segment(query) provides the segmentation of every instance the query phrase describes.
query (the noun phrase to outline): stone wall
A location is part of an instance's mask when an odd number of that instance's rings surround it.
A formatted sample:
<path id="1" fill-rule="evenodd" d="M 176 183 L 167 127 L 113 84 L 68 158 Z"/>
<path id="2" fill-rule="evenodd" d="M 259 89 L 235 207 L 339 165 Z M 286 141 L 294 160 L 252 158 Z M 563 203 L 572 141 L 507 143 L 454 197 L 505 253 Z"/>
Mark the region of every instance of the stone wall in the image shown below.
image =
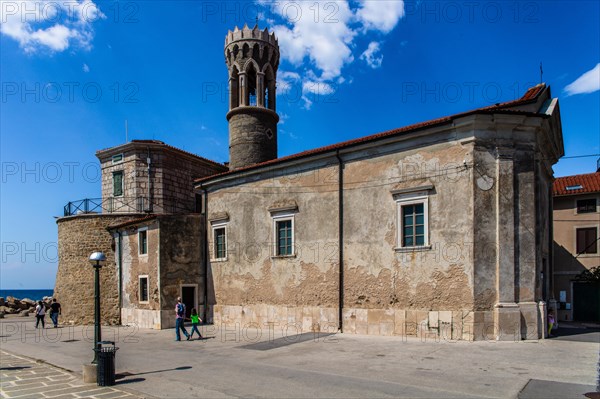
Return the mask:
<path id="1" fill-rule="evenodd" d="M 106 264 L 100 271 L 101 305 L 101 318 L 102 324 L 119 324 L 120 318 L 118 283 L 114 251 L 114 244 L 112 236 L 106 229 L 109 225 L 126 221 L 141 216 L 137 214 L 107 215 L 87 214 L 61 218 L 57 220 L 58 230 L 58 267 L 54 295 L 61 304 L 62 308 L 61 323 L 80 324 L 94 324 L 94 270 L 88 259 L 92 252 L 103 251 L 107 258 Z"/>
<path id="2" fill-rule="evenodd" d="M 101 163 L 102 175 L 102 199 L 111 204 L 111 210 L 117 212 L 150 211 L 156 214 L 194 212 L 195 199 L 192 187 L 194 179 L 226 171 L 225 166 L 203 159 L 168 146 L 160 142 L 138 142 L 134 141 L 125 145 L 102 151 L 97 154 Z M 123 197 L 113 197 L 113 172 L 123 171 Z M 123 154 L 123 161 L 112 163 L 112 155 Z M 150 179 L 148 179 L 148 156 L 150 160 Z"/>
<path id="3" fill-rule="evenodd" d="M 256 107 L 238 107 L 228 113 L 229 129 L 230 163 L 230 167 L 234 169 L 259 163 L 277 158 L 277 123 L 279 118 L 275 112 L 267 109 Z"/>

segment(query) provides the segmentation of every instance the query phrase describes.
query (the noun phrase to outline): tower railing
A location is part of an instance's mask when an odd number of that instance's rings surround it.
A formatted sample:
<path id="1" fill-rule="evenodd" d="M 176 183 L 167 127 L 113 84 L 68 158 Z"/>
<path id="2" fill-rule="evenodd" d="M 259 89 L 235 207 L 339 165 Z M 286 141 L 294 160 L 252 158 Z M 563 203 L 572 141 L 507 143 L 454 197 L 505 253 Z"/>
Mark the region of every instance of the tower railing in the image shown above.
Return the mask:
<path id="1" fill-rule="evenodd" d="M 71 216 L 85 214 L 102 214 L 125 213 L 183 214 L 195 212 L 195 208 L 194 199 L 190 197 L 187 201 L 181 198 L 164 196 L 154 197 L 149 200 L 147 197 L 141 196 L 137 197 L 118 197 L 96 198 L 87 198 L 68 202 L 64 207 L 64 216 Z"/>

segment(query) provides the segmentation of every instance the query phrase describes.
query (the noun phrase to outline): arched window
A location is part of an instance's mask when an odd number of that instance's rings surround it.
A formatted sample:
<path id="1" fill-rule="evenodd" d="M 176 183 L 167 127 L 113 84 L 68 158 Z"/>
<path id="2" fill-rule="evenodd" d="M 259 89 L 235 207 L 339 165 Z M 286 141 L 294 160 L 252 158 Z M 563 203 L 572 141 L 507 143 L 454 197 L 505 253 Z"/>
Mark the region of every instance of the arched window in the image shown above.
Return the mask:
<path id="1" fill-rule="evenodd" d="M 265 71 L 265 83 L 264 88 L 265 92 L 265 102 L 264 100 L 265 107 L 274 111 L 275 111 L 276 105 L 275 98 L 276 100 L 276 92 L 275 94 L 276 82 L 275 77 L 271 66 L 269 65 Z"/>
<path id="2" fill-rule="evenodd" d="M 253 63 L 249 63 L 249 65 L 246 69 L 246 83 L 247 87 L 246 94 L 246 104 L 250 106 L 257 106 L 257 71 Z"/>
<path id="3" fill-rule="evenodd" d="M 239 100 L 239 75 L 237 67 L 233 65 L 229 81 L 230 99 L 230 110 L 239 106 L 240 105 Z"/>

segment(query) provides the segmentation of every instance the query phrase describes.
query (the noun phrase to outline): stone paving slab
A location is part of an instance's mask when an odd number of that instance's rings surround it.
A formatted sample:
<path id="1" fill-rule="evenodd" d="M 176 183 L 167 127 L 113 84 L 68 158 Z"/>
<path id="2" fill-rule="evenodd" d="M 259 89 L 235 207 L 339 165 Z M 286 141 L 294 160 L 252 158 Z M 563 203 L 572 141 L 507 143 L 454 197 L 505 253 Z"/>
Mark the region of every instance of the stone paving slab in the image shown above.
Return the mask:
<path id="1" fill-rule="evenodd" d="M 144 397 L 112 387 L 99 387 L 95 384 L 83 384 L 81 377 L 67 371 L 47 364 L 43 362 L 37 362 L 31 359 L 0 350 L 0 398 L 51 398 L 55 397 L 66 398 L 129 398 L 133 399 Z"/>

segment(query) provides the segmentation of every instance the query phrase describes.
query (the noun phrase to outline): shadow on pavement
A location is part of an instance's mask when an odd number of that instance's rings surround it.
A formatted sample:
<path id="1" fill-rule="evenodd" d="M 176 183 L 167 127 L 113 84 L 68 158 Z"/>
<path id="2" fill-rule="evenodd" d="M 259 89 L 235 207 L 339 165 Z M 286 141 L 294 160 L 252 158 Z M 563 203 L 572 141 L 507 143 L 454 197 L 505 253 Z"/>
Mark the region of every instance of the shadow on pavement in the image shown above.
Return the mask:
<path id="1" fill-rule="evenodd" d="M 181 366 L 175 368 L 159 370 L 151 371 L 136 373 L 125 372 L 116 374 L 115 377 L 116 380 L 122 379 L 126 377 L 133 376 L 158 373 L 172 371 L 180 371 L 185 370 L 192 369 L 192 366 Z M 128 380 L 131 381 L 133 380 Z"/>
<path id="2" fill-rule="evenodd" d="M 585 342 L 596 342 L 600 343 L 600 328 L 594 328 L 586 327 L 588 328 L 566 327 L 560 327 L 552 332 L 553 337 L 548 338 L 553 339 L 570 341 Z"/>
<path id="3" fill-rule="evenodd" d="M 116 382 L 116 385 L 122 385 L 134 383 L 142 382 L 146 380 L 145 378 L 132 378 L 134 379 L 129 379 Z"/>
<path id="4" fill-rule="evenodd" d="M 0 367 L 0 370 L 3 371 L 16 371 L 20 370 L 27 369 L 31 368 L 31 366 L 13 366 L 11 367 Z"/>
<path id="5" fill-rule="evenodd" d="M 572 398 L 583 398 L 586 394 L 595 389 L 595 387 L 590 385 L 576 384 L 564 382 L 543 380 L 531 379 L 528 382 L 518 395 L 518 399 L 523 399 Z"/>

